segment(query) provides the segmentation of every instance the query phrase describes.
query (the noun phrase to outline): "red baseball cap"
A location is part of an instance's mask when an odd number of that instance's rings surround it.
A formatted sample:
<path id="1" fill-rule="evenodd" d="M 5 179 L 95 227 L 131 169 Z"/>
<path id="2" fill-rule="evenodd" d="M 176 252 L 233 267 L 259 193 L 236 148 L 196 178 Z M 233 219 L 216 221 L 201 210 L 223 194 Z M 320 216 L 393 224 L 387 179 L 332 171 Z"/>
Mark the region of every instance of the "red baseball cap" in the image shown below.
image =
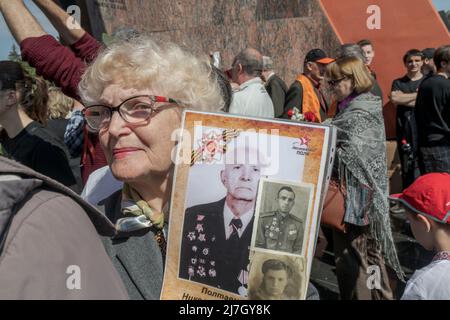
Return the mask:
<path id="1" fill-rule="evenodd" d="M 420 177 L 411 185 L 403 191 L 403 193 L 391 195 L 389 198 L 399 202 L 415 213 L 424 215 L 431 219 L 444 224 L 450 224 L 450 174 L 444 173 L 430 173 Z"/>

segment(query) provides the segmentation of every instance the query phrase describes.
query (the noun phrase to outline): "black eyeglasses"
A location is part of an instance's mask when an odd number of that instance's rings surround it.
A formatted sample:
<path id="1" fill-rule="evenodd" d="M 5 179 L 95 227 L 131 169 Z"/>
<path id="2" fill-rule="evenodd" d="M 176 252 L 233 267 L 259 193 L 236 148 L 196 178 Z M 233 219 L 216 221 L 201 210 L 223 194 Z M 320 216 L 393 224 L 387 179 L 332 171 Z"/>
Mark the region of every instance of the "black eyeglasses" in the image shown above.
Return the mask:
<path id="1" fill-rule="evenodd" d="M 83 114 L 88 125 L 92 129 L 97 131 L 109 124 L 111 120 L 113 112 L 117 111 L 123 120 L 128 123 L 137 124 L 145 122 L 155 113 L 159 111 L 155 106 L 158 103 L 177 103 L 177 101 L 173 99 L 160 96 L 146 95 L 141 95 L 128 98 L 116 107 L 111 107 L 104 105 L 94 105 L 86 107 L 83 111 Z"/>
<path id="2" fill-rule="evenodd" d="M 339 79 L 333 80 L 328 80 L 327 82 L 329 86 L 333 87 L 340 83 L 342 81 L 349 78 L 346 77 L 344 77 Z"/>

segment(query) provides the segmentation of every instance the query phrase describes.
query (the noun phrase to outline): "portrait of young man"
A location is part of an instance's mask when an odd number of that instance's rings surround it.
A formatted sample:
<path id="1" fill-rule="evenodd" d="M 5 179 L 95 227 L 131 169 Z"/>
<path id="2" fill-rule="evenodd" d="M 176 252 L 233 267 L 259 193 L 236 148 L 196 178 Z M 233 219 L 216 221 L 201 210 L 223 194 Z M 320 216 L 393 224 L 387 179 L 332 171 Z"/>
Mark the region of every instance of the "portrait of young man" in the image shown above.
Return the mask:
<path id="1" fill-rule="evenodd" d="M 258 219 L 256 233 L 254 243 L 254 247 L 264 249 L 301 255 L 302 251 L 306 217 L 308 211 L 310 194 L 308 188 L 304 188 L 294 185 L 282 184 L 275 182 L 263 181 L 261 200 L 258 204 L 256 212 Z"/>
<path id="2" fill-rule="evenodd" d="M 255 251 L 252 260 L 250 275 L 249 290 L 249 299 L 254 300 L 294 300 L 303 299 L 304 291 L 304 283 L 305 271 L 303 258 L 290 256 L 289 258 L 280 254 L 270 254 L 259 251 Z"/>

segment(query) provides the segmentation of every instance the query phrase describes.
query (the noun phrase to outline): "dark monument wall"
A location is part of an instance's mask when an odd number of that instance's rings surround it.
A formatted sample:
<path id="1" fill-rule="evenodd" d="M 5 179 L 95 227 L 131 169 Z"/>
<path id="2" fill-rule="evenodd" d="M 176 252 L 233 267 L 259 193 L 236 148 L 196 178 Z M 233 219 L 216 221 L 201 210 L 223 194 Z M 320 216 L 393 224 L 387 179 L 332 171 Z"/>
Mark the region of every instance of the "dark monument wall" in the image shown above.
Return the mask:
<path id="1" fill-rule="evenodd" d="M 95 36 L 100 39 L 103 32 L 110 34 L 121 27 L 130 26 L 140 31 L 149 33 L 157 39 L 174 42 L 192 48 L 197 52 L 221 51 L 223 68 L 228 68 L 231 64 L 234 55 L 247 46 L 255 47 L 264 54 L 273 57 L 276 71 L 284 78 L 289 85 L 302 70 L 303 59 L 307 51 L 318 46 L 332 54 L 339 45 L 339 41 L 334 33 L 317 0 L 160 0 L 78 0 L 84 4 L 89 14 L 90 28 Z"/>

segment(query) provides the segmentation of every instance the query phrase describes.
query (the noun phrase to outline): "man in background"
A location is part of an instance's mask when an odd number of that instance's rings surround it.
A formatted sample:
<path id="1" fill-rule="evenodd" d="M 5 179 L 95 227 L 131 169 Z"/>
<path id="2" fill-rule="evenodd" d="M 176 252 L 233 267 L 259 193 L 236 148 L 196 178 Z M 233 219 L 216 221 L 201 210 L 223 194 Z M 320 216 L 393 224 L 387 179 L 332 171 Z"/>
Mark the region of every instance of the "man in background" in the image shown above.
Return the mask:
<path id="1" fill-rule="evenodd" d="M 267 56 L 263 56 L 263 69 L 262 76 L 265 83 L 265 87 L 267 92 L 271 98 L 274 106 L 274 112 L 276 118 L 281 118 L 283 114 L 284 110 L 285 98 L 287 90 L 287 86 L 283 80 L 275 74 L 273 67 L 273 60 Z"/>
<path id="2" fill-rule="evenodd" d="M 319 123 L 324 121 L 326 119 L 328 110 L 329 104 L 322 90 L 322 86 L 326 67 L 326 65 L 334 61 L 334 59 L 328 57 L 326 53 L 322 50 L 317 48 L 307 52 L 304 62 L 304 70 L 291 85 L 286 95 L 284 110 L 284 117 L 288 118 L 289 111 L 296 108 L 310 121 Z"/>
<path id="3" fill-rule="evenodd" d="M 415 111 L 415 115 L 417 123 L 419 147 L 419 165 L 422 174 L 434 172 L 445 172 L 450 173 L 450 83 L 449 79 L 450 75 L 450 46 L 443 46 L 436 50 L 434 57 L 434 62 L 437 68 L 437 73 L 424 79 L 418 90 Z"/>
<path id="4" fill-rule="evenodd" d="M 240 52 L 234 59 L 232 66 L 232 81 L 239 85 L 239 89 L 234 92 L 229 112 L 242 115 L 249 116 L 270 118 L 274 118 L 274 107 L 271 99 L 264 86 L 261 78 L 263 66 L 263 59 L 261 54 L 256 49 L 248 48 Z"/>
<path id="5" fill-rule="evenodd" d="M 422 73 L 423 59 L 423 53 L 415 48 L 407 51 L 403 58 L 403 62 L 407 72 L 404 76 L 393 81 L 391 93 L 390 97 L 391 101 L 397 108 L 396 132 L 398 149 L 401 163 L 403 190 L 411 185 L 420 174 L 417 157 L 418 147 L 418 139 L 416 123 L 414 112 L 418 89 L 424 77 Z"/>
<path id="6" fill-rule="evenodd" d="M 422 69 L 422 72 L 425 77 L 436 73 L 436 67 L 434 63 L 433 59 L 436 49 L 434 48 L 427 48 L 423 50 L 422 51 L 422 52 L 424 56 L 424 61 Z"/>
<path id="7" fill-rule="evenodd" d="M 375 56 L 375 51 L 373 45 L 371 41 L 366 39 L 362 39 L 364 40 L 361 40 L 357 43 L 360 47 L 362 51 L 364 59 L 364 64 L 370 68 L 370 67 Z"/>

